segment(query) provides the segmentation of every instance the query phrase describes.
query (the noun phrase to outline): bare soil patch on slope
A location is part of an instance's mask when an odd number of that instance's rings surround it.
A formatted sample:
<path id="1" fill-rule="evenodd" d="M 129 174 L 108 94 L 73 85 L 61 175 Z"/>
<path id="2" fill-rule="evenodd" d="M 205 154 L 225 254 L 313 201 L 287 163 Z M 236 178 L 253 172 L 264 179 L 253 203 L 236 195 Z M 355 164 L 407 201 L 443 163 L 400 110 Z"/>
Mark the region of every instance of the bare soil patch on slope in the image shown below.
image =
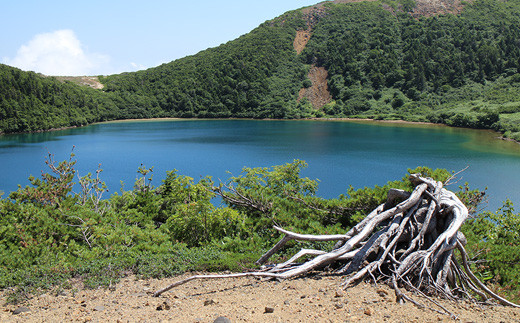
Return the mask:
<path id="1" fill-rule="evenodd" d="M 311 37 L 311 30 L 310 28 L 306 30 L 300 30 L 296 32 L 296 36 L 294 40 L 293 44 L 295 51 L 299 54 L 303 51 Z"/>
<path id="2" fill-rule="evenodd" d="M 323 67 L 318 67 L 313 65 L 310 69 L 307 77 L 311 80 L 312 84 L 309 88 L 302 88 L 299 93 L 298 102 L 304 98 L 310 99 L 309 100 L 315 109 L 319 109 L 332 100 L 332 97 L 328 88 L 327 77 L 328 79 L 328 71 Z"/>
<path id="3" fill-rule="evenodd" d="M 62 82 L 67 81 L 80 85 L 84 86 L 88 86 L 95 89 L 103 89 L 104 85 L 100 82 L 97 76 L 57 76 L 56 78 Z"/>
<path id="4" fill-rule="evenodd" d="M 466 303 L 455 303 L 444 300 L 435 300 L 457 316 L 456 320 L 428 309 L 421 309 L 409 303 L 402 304 L 396 303 L 393 291 L 385 285 L 376 286 L 364 283 L 343 291 L 338 289 L 344 278 L 335 276 L 320 276 L 281 281 L 263 281 L 256 278 L 248 278 L 195 281 L 179 286 L 157 298 L 152 297 L 153 292 L 175 281 L 188 277 L 188 274 L 173 278 L 160 280 L 153 279 L 140 280 L 133 276 L 125 278 L 111 289 L 84 290 L 77 286 L 59 293 L 51 292 L 34 297 L 24 304 L 2 306 L 0 313 L 0 321 L 5 322 L 213 322 L 217 318 L 223 316 L 234 322 L 404 322 L 520 322 L 520 309 L 497 306 L 492 307 Z M 417 296 L 416 300 L 428 306 L 435 307 L 435 305 Z M 23 308 L 28 311 L 13 315 L 14 310 Z M 1 302 L 5 304 L 6 291 L 0 294 Z"/>

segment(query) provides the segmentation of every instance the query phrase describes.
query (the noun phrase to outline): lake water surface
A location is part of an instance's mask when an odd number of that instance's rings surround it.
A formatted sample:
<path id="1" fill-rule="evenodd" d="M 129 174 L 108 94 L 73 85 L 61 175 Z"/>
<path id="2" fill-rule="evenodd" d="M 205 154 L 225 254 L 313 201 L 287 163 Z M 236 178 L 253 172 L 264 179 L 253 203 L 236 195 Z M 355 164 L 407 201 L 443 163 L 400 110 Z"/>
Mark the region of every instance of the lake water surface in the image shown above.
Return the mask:
<path id="1" fill-rule="evenodd" d="M 47 172 L 44 161 L 48 151 L 59 161 L 67 159 L 73 147 L 80 175 L 95 171 L 100 163 L 103 170 L 101 176 L 112 193 L 120 190 L 122 180 L 126 190 L 132 189 L 138 166 L 154 167 L 154 184 L 158 186 L 168 170 L 178 169 L 179 174 L 190 176 L 197 180 L 202 176 L 211 175 L 216 180 L 226 181 L 231 175 L 238 175 L 243 167 L 266 167 L 291 162 L 295 159 L 305 160 L 309 166 L 302 175 L 320 180 L 318 195 L 329 198 L 345 193 L 350 185 L 359 188 L 366 186 L 382 185 L 391 180 L 401 179 L 409 168 L 424 166 L 457 171 L 470 166 L 462 175 L 472 188 L 488 188 L 489 210 L 496 210 L 507 197 L 520 209 L 520 145 L 495 139 L 496 135 L 488 132 L 437 126 L 392 124 L 371 122 L 315 121 L 198 120 L 156 120 L 103 123 L 81 128 L 42 133 L 0 136 L 0 189 L 6 193 L 17 189 L 17 184 L 28 185 L 28 175 L 39 176 L 42 170 Z"/>

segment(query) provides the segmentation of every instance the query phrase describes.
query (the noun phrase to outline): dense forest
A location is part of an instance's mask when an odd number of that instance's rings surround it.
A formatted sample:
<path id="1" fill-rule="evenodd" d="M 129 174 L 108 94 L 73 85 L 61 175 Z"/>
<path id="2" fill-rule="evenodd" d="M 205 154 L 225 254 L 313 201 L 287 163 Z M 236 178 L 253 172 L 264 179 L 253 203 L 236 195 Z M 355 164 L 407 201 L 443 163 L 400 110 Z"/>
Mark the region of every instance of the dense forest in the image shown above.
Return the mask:
<path id="1" fill-rule="evenodd" d="M 108 95 L 87 87 L 80 86 L 70 82 L 62 82 L 53 77 L 47 77 L 31 72 L 25 72 L 15 68 L 0 64 L 0 133 L 23 132 L 30 132 L 57 128 L 86 125 L 95 122 L 110 120 L 121 117 L 123 106 L 118 98 Z"/>
<path id="2" fill-rule="evenodd" d="M 264 23 L 249 33 L 225 44 L 157 67 L 137 72 L 98 77 L 105 87 L 101 90 L 95 90 L 0 64 L 0 133 L 44 130 L 69 126 L 77 126 L 104 120 L 153 117 L 244 118 L 368 117 L 375 119 L 402 119 L 410 121 L 426 121 L 464 127 L 494 129 L 514 139 L 520 139 L 520 4 L 517 0 L 504 1 L 484 0 L 466 3 L 460 14 L 444 14 L 421 16 L 413 13 L 416 2 L 387 0 L 355 3 L 328 3 L 313 7 L 296 10 Z M 313 65 L 328 70 L 327 80 L 332 100 L 323 107 L 314 107 L 308 99 L 299 97 L 300 89 L 313 86 L 307 75 Z M 310 40 L 301 54 L 297 54 L 293 46 L 297 31 L 310 31 Z"/>
<path id="3" fill-rule="evenodd" d="M 471 128 L 492 128 L 496 130 L 517 132 L 520 107 L 520 75 L 518 71 L 520 60 L 520 14 L 518 1 L 499 2 L 491 1 L 477 1 L 467 6 L 460 15 L 443 15 L 416 19 L 404 12 L 396 13 L 383 9 L 378 2 L 367 2 L 356 5 L 330 6 L 329 15 L 316 26 L 313 36 L 303 54 L 307 63 L 317 60 L 317 64 L 325 66 L 329 73 L 329 86 L 335 101 L 323 109 L 326 114 L 347 116 L 362 115 L 378 118 L 393 118 L 414 121 L 427 121 Z"/>

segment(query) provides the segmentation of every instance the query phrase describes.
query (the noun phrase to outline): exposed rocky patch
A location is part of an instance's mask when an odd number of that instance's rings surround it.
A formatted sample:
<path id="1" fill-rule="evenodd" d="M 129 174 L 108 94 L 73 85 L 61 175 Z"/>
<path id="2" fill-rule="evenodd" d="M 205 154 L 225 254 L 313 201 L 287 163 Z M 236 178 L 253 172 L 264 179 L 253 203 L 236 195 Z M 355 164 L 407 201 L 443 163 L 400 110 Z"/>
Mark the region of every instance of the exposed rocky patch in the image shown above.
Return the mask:
<path id="1" fill-rule="evenodd" d="M 416 0 L 416 6 L 411 13 L 414 17 L 427 16 L 431 16 L 445 14 L 460 14 L 462 11 L 464 6 L 460 0 Z"/>
<path id="2" fill-rule="evenodd" d="M 321 109 L 325 104 L 329 103 L 333 99 L 328 88 L 327 77 L 328 79 L 328 71 L 323 67 L 318 67 L 314 65 L 310 69 L 307 77 L 311 80 L 312 84 L 310 87 L 300 89 L 298 100 L 298 103 L 302 98 L 307 98 L 315 109 Z"/>
<path id="3" fill-rule="evenodd" d="M 78 84 L 84 86 L 88 86 L 95 89 L 103 89 L 104 85 L 100 83 L 98 77 L 94 76 L 58 76 L 55 78 L 63 82 L 67 81 Z"/>
<path id="4" fill-rule="evenodd" d="M 297 31 L 296 36 L 293 43 L 294 48 L 298 55 L 299 54 L 303 51 L 303 50 L 307 44 L 310 39 L 311 35 L 311 29 L 309 28 L 310 29 Z"/>

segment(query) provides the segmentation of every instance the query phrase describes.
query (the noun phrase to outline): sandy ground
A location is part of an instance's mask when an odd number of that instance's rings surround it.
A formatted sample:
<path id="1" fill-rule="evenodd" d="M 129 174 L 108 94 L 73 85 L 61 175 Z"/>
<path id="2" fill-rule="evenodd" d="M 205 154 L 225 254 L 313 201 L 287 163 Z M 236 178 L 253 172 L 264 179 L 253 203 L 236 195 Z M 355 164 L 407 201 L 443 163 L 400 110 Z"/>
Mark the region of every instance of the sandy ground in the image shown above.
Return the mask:
<path id="1" fill-rule="evenodd" d="M 2 305 L 0 312 L 0 322 L 184 322 L 213 322 L 220 316 L 226 317 L 232 322 L 435 322 L 520 322 L 520 309 L 497 306 L 493 307 L 481 307 L 475 304 L 463 303 L 457 304 L 441 300 L 435 300 L 457 316 L 456 320 L 428 309 L 420 309 L 410 303 L 400 304 L 396 303 L 394 293 L 387 286 L 379 285 L 361 284 L 344 292 L 337 289 L 342 281 L 341 277 L 320 276 L 316 278 L 303 278 L 278 282 L 274 281 L 262 281 L 255 278 L 247 278 L 220 280 L 191 281 L 168 292 L 157 298 L 151 296 L 154 291 L 187 276 L 161 280 L 139 280 L 134 277 L 126 277 L 112 289 L 82 290 L 78 284 L 73 284 L 73 288 L 57 294 L 55 291 L 34 297 L 24 304 L 13 305 Z M 419 297 L 415 297 L 416 300 L 429 306 L 436 306 Z M 17 309 L 24 309 L 29 311 L 18 314 L 12 313 Z M 0 295 L 0 301 L 5 304 L 5 290 Z"/>

